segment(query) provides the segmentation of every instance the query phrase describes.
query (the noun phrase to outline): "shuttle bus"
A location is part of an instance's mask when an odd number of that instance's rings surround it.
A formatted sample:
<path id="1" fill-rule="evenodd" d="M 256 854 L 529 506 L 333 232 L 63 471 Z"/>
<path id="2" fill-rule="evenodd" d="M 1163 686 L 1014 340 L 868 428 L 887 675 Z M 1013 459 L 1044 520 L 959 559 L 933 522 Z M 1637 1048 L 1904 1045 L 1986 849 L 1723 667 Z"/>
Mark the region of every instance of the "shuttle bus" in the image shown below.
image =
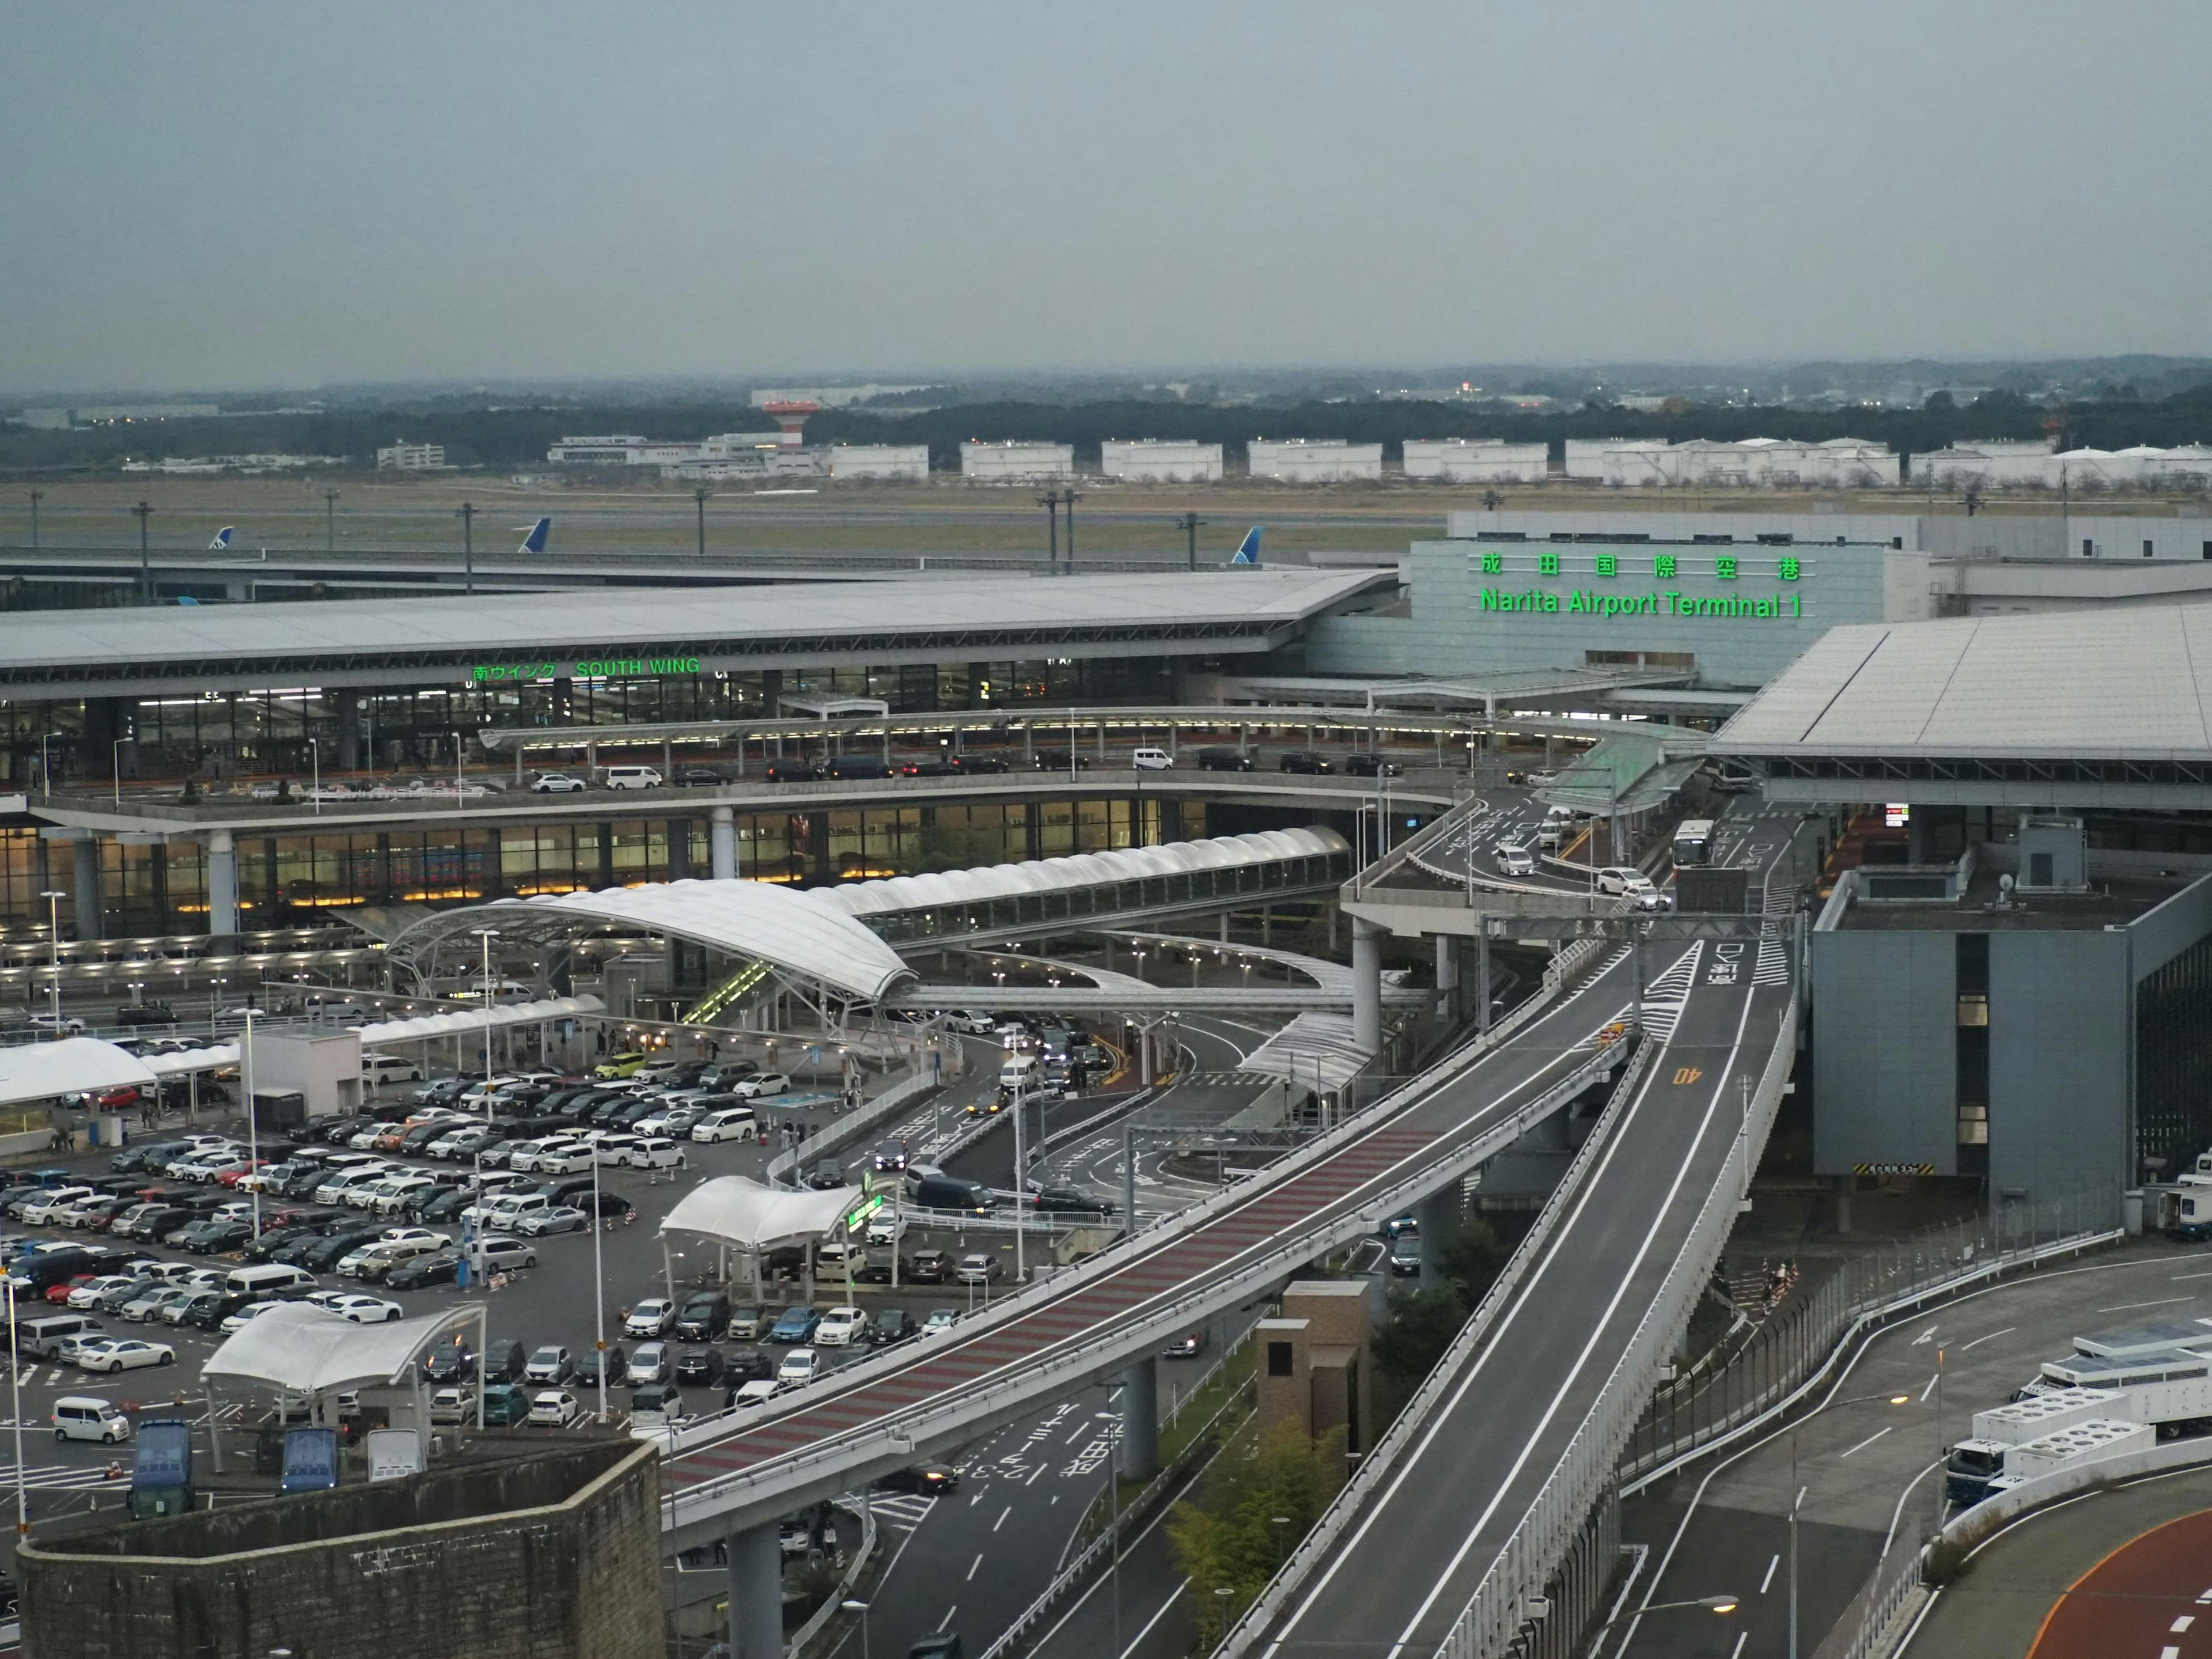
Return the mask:
<path id="1" fill-rule="evenodd" d="M 1706 865 L 1710 861 L 1715 830 L 1714 820 L 1693 819 L 1681 822 L 1675 833 L 1673 844 L 1673 861 L 1677 867 Z"/>

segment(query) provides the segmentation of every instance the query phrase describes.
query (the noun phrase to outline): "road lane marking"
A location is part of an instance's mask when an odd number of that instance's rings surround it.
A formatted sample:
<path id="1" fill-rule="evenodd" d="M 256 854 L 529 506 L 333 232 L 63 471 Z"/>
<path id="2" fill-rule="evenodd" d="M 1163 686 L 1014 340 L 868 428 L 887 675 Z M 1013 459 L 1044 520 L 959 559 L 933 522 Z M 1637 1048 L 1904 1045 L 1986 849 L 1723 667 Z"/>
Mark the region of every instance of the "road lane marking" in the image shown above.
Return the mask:
<path id="1" fill-rule="evenodd" d="M 965 1581 L 972 1581 L 983 1559 L 983 1556 L 980 1552 L 973 1562 L 965 1577 Z"/>
<path id="2" fill-rule="evenodd" d="M 992 1530 L 994 1534 L 1003 1526 L 1005 1521 L 1011 1515 L 1011 1505 L 1008 1505 L 1002 1512 L 1000 1516 L 994 1524 Z"/>
<path id="3" fill-rule="evenodd" d="M 1838 1455 L 1844 1458 L 1847 1458 L 1891 1432 L 1895 1425 L 1886 1426 Z"/>
<path id="4" fill-rule="evenodd" d="M 1748 1639 L 1748 1629 L 1740 1632 L 1735 1645 L 1731 1651 L 1730 1659 L 1740 1659 Z"/>
<path id="5" fill-rule="evenodd" d="M 1928 1329 L 1914 1340 L 1910 1346 L 1923 1346 L 1932 1341 L 1939 1327 L 1932 1324 Z"/>
<path id="6" fill-rule="evenodd" d="M 2116 1304 L 2094 1310 L 2098 1313 L 2133 1310 L 2178 1304 L 2197 1299 L 2193 1297 L 2182 1297 L 2124 1304 Z"/>
<path id="7" fill-rule="evenodd" d="M 2194 1623 L 2194 1615 L 2185 1614 L 2176 1618 L 2169 1627 L 2169 1633 L 2185 1633 Z"/>
<path id="8" fill-rule="evenodd" d="M 954 1616 L 957 1610 L 957 1603 L 947 1607 L 937 1631 L 943 1632 L 950 1627 Z"/>
<path id="9" fill-rule="evenodd" d="M 2170 1276 L 2172 1280 L 2179 1281 L 2208 1278 L 2212 1278 L 2212 1273 L 2203 1273 L 2200 1272 Z"/>
<path id="10" fill-rule="evenodd" d="M 1122 1650 L 1118 1659 L 1130 1659 L 1168 1610 L 1182 1595 L 1188 1585 L 1188 1579 L 1179 1583 L 1127 1648 Z"/>
<path id="11" fill-rule="evenodd" d="M 1938 1384 L 1942 1374 L 1940 1371 L 1932 1375 L 1919 1395 L 1919 1403 L 1925 1403 Z"/>
<path id="12" fill-rule="evenodd" d="M 1758 1593 L 1763 1596 L 1770 1587 L 1778 1567 L 1781 1557 L 1778 1553 L 1772 1557 L 1763 1577 Z"/>
<path id="13" fill-rule="evenodd" d="M 1981 1344 L 2003 1335 L 2013 1334 L 2018 1328 L 2008 1328 L 1989 1334 L 1961 1345 L 1958 1352 L 1964 1352 Z"/>

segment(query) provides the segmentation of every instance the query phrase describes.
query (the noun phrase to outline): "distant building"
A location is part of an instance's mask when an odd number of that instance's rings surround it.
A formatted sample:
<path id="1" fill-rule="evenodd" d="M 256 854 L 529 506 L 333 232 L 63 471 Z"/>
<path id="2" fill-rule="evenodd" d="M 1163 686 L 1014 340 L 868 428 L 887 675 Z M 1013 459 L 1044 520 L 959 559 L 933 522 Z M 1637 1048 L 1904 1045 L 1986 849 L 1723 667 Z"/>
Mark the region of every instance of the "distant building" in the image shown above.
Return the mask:
<path id="1" fill-rule="evenodd" d="M 1321 483 L 1380 481 L 1382 463 L 1382 444 L 1354 444 L 1344 440 L 1296 440 L 1269 441 L 1255 439 L 1248 446 L 1248 472 L 1255 478 L 1265 477 L 1291 483 Z"/>
<path id="2" fill-rule="evenodd" d="M 65 408 L 28 408 L 11 422 L 41 430 L 67 430 L 73 425 L 72 411 Z"/>
<path id="3" fill-rule="evenodd" d="M 974 482 L 1012 484 L 1052 481 L 1073 477 L 1074 471 L 1072 445 L 1035 442 L 990 442 L 971 441 L 962 445 L 961 458 L 963 476 Z"/>
<path id="4" fill-rule="evenodd" d="M 639 434 L 563 437 L 548 449 L 547 459 L 554 464 L 621 466 L 665 466 L 701 458 L 704 447 L 696 442 L 664 442 L 650 441 Z"/>
<path id="5" fill-rule="evenodd" d="M 1659 439 L 1565 440 L 1565 475 L 1570 480 L 1619 487 L 1770 487 L 1865 488 L 1899 485 L 1902 477 L 1902 459 L 1879 441 L 1843 437 L 1816 442 L 1757 438 L 1732 442 L 1695 440 L 1675 445 Z"/>
<path id="6" fill-rule="evenodd" d="M 379 448 L 377 452 L 378 470 L 395 470 L 407 471 L 444 470 L 447 465 L 443 446 L 434 444 L 410 444 L 402 439 L 392 446 Z"/>
<path id="7" fill-rule="evenodd" d="M 842 408 L 882 397 L 909 394 L 931 389 L 927 385 L 891 385 L 867 384 L 860 386 L 755 389 L 748 397 L 753 407 L 763 408 L 773 404 L 814 403 L 826 408 Z"/>
<path id="8" fill-rule="evenodd" d="M 2128 488 L 2203 489 L 2212 482 L 2212 449 L 2201 445 L 2167 448 L 2143 445 L 2113 452 L 2086 448 L 2056 453 L 2049 444 L 2026 441 L 1976 441 L 1913 458 L 1912 481 L 1938 487 L 2022 488 L 2088 492 Z"/>
<path id="9" fill-rule="evenodd" d="M 1139 440 L 1135 441 L 1105 441 L 1101 447 L 1101 471 L 1103 476 L 1136 483 L 1195 483 L 1220 481 L 1223 472 L 1223 445 L 1177 440 Z"/>
<path id="10" fill-rule="evenodd" d="M 845 479 L 901 482 L 927 482 L 929 473 L 929 453 L 927 445 L 836 446 L 821 453 L 826 454 L 831 477 Z"/>
<path id="11" fill-rule="evenodd" d="M 342 465 L 338 457 L 277 453 L 252 453 L 189 458 L 166 457 L 157 462 L 145 459 L 125 460 L 121 470 L 126 472 L 157 472 L 172 475 L 204 474 L 233 471 L 251 474 Z"/>
<path id="12" fill-rule="evenodd" d="M 1446 440 L 1407 440 L 1403 444 L 1404 473 L 1407 479 L 1463 483 L 1530 483 L 1541 482 L 1548 476 L 1548 445 L 1542 443 L 1511 443 L 1492 439 L 1449 439 Z"/>
<path id="13" fill-rule="evenodd" d="M 68 411 L 76 425 L 94 425 L 162 420 L 216 417 L 222 412 L 217 404 L 161 404 L 80 406 Z"/>

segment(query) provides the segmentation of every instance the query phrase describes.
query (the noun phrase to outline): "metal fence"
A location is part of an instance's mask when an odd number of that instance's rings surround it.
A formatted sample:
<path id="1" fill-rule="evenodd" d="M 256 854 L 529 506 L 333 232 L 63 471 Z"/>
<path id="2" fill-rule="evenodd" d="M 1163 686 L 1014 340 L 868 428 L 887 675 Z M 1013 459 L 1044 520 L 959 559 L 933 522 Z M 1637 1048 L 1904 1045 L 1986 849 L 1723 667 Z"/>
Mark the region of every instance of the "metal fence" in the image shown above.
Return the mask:
<path id="1" fill-rule="evenodd" d="M 1816 1650 L 1813 1659 L 1873 1659 L 1889 1651 L 1891 1634 L 1904 1610 L 1925 1596 L 1922 1569 L 1925 1548 L 1916 1541 L 1894 1540 L 1872 1574 Z"/>
<path id="2" fill-rule="evenodd" d="M 2083 1192 L 2043 1203 L 2006 1206 L 1995 1214 L 1869 1247 L 1867 1253 L 1844 1260 L 1808 1291 L 1786 1298 L 1779 1313 L 1718 1350 L 1717 1362 L 1662 1382 L 1630 1438 L 1618 1472 L 1625 1491 L 1631 1493 L 1680 1460 L 1784 1405 L 1828 1361 L 1855 1327 L 1887 1316 L 1888 1310 L 2096 1243 L 2119 1225 L 2119 1194 Z"/>

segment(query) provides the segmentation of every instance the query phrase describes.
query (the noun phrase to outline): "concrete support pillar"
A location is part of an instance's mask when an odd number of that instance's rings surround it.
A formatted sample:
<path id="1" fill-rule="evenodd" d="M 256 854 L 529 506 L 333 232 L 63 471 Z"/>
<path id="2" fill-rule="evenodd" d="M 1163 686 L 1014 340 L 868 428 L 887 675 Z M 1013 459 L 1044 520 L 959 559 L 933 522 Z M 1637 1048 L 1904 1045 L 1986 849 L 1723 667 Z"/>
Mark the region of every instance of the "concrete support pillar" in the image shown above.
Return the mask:
<path id="1" fill-rule="evenodd" d="M 728 806 L 715 806 L 710 813 L 710 866 L 712 878 L 720 881 L 735 878 L 738 874 L 737 840 L 733 809 Z"/>
<path id="2" fill-rule="evenodd" d="M 1448 1020 L 1455 1018 L 1458 1000 L 1460 941 L 1455 935 L 1440 934 L 1435 939 L 1436 981 L 1438 994 L 1437 1011 L 1439 1018 Z"/>
<path id="3" fill-rule="evenodd" d="M 1414 1210 L 1419 1228 L 1420 1254 L 1419 1285 L 1425 1290 L 1441 1284 L 1443 1278 L 1443 1248 L 1446 1240 L 1455 1231 L 1462 1214 L 1462 1191 L 1456 1180 L 1446 1188 L 1422 1200 Z"/>
<path id="4" fill-rule="evenodd" d="M 1381 947 L 1384 929 L 1365 920 L 1354 916 L 1352 930 L 1353 1040 L 1357 1047 L 1378 1054 L 1382 1045 L 1381 994 Z"/>
<path id="5" fill-rule="evenodd" d="M 1121 1424 L 1117 1460 L 1118 1473 L 1125 1478 L 1143 1479 L 1156 1474 L 1159 1467 L 1158 1375 L 1156 1360 L 1149 1354 L 1133 1364 L 1121 1376 Z"/>
<path id="6" fill-rule="evenodd" d="M 1487 934 L 1478 937 L 1475 991 L 1478 1030 L 1486 1036 L 1492 1028 L 1493 997 L 1490 942 Z"/>
<path id="7" fill-rule="evenodd" d="M 205 884 L 209 903 L 209 933 L 216 938 L 238 933 L 238 882 L 237 857 L 232 832 L 220 830 L 210 833 L 205 856 Z"/>
<path id="8" fill-rule="evenodd" d="M 76 938 L 82 941 L 103 938 L 100 843 L 96 837 L 88 835 L 74 842 L 74 876 L 72 893 Z"/>
<path id="9" fill-rule="evenodd" d="M 781 670 L 771 668 L 762 671 L 762 689 L 765 717 L 772 719 L 780 718 L 782 713 L 781 700 L 783 673 Z"/>
<path id="10" fill-rule="evenodd" d="M 355 771 L 362 767 L 361 736 L 362 732 L 360 693 L 356 690 L 342 689 L 331 693 L 337 723 L 337 768 L 343 771 Z"/>
<path id="11" fill-rule="evenodd" d="M 730 1650 L 733 1659 L 783 1659 L 781 1556 L 776 1522 L 769 1522 L 732 1534 L 726 1539 Z"/>

